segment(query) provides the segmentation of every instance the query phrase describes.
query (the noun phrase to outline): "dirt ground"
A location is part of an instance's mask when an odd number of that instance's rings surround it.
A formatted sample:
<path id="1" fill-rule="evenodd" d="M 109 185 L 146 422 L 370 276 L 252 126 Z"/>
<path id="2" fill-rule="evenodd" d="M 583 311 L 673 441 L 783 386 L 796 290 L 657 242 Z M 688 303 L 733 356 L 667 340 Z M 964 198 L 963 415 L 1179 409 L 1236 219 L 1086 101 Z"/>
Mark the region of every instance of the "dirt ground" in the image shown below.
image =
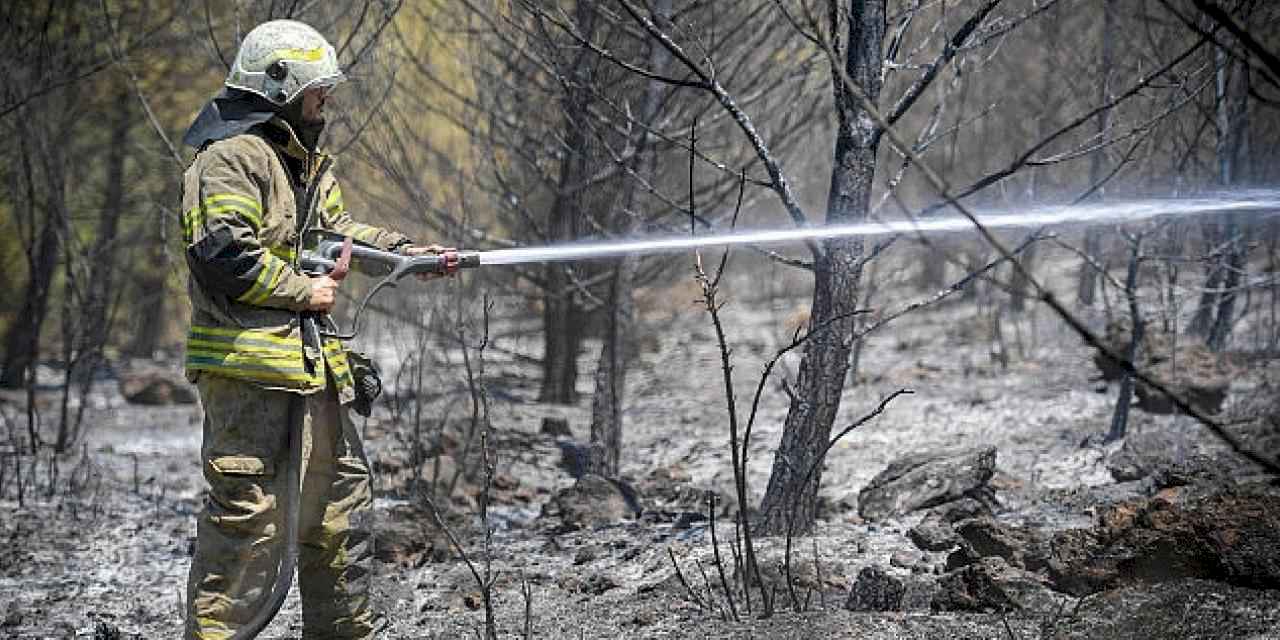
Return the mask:
<path id="1" fill-rule="evenodd" d="M 697 589 L 706 590 L 698 564 L 715 580 L 708 523 L 647 517 L 594 530 L 563 533 L 539 512 L 552 495 L 575 481 L 560 468 L 556 437 L 539 432 L 545 417 L 565 418 L 576 440 L 585 442 L 596 344 L 590 340 L 582 361 L 584 399 L 574 408 L 537 404 L 537 369 L 515 354 L 535 354 L 536 339 L 520 333 L 532 316 L 521 304 L 499 302 L 494 311 L 494 345 L 485 356 L 500 491 L 491 510 L 494 608 L 500 637 L 522 637 L 527 620 L 536 638 L 1280 638 L 1280 591 L 1255 590 L 1198 580 L 1176 581 L 1129 593 L 1112 592 L 1080 602 L 1064 597 L 1062 610 L 979 613 L 912 612 L 856 613 L 843 609 L 850 585 L 863 566 L 888 566 L 896 552 L 916 553 L 918 574 L 940 573 L 946 554 L 915 551 L 905 532 L 920 521 L 918 513 L 871 524 L 857 517 L 857 492 L 893 459 L 928 449 L 989 445 L 998 448 L 996 485 L 1004 519 L 1052 528 L 1088 525 L 1097 505 L 1134 490 L 1113 480 L 1104 463 L 1116 446 L 1094 445 L 1109 423 L 1117 387 L 1100 386 L 1087 349 L 1044 309 L 999 319 L 1005 344 L 992 340 L 991 315 L 959 300 L 910 315 L 865 340 L 857 383 L 846 387 L 838 426 L 850 423 L 898 388 L 915 390 L 833 448 L 824 471 L 824 515 L 814 535 L 796 541 L 797 569 L 807 580 L 808 610 L 785 610 L 759 620 L 759 606 L 736 623 L 695 604 L 672 570 L 673 555 Z M 143 407 L 126 403 L 112 384 L 104 384 L 87 411 L 89 429 L 81 453 L 60 460 L 55 481 L 49 458 L 35 459 L 35 479 L 18 507 L 12 474 L 0 491 L 0 638 L 179 637 L 182 601 L 203 485 L 198 462 L 200 413 L 197 406 Z M 731 477 L 719 357 L 709 321 L 693 302 L 693 288 L 681 286 L 641 300 L 642 329 L 649 338 L 628 380 L 623 475 L 640 487 L 673 486 L 696 498 L 705 489 L 728 495 Z M 387 638 L 474 638 L 485 620 L 475 581 L 463 562 L 438 546 L 377 564 L 376 590 L 389 621 Z M 751 282 L 735 281 L 726 286 L 725 322 L 733 347 L 739 409 L 744 416 L 762 364 L 787 338 L 805 303 L 789 295 L 753 291 Z M 390 530 L 421 531 L 427 541 L 439 536 L 395 478 L 403 474 L 404 431 L 385 402 L 365 426 L 370 454 L 382 474 L 375 522 Z M 757 501 L 765 486 L 786 408 L 786 395 L 773 382 L 761 403 L 750 454 L 750 488 Z M 1222 446 L 1189 419 L 1133 412 L 1130 438 L 1155 435 L 1178 455 L 1219 452 Z M 361 339 L 390 372 L 398 371 L 409 337 L 384 327 Z M 301 628 L 299 604 L 294 594 L 263 638 L 297 638 Z M 472 558 L 484 556 L 476 518 L 451 519 Z M 1227 403 L 1249 394 L 1257 383 L 1245 372 L 1233 384 Z M 764 540 L 760 552 L 768 568 L 781 559 L 781 540 Z M 433 412 L 452 402 L 455 421 L 470 411 L 462 397 L 436 399 Z M 0 408 L 19 425 L 25 420 L 19 398 L 9 396 Z M 646 505 L 661 512 L 688 508 L 653 493 Z M 775 375 L 793 378 L 797 360 L 787 359 Z M 733 537 L 732 525 L 717 529 L 720 543 Z M 460 373 L 449 383 L 455 391 L 463 384 Z M 884 300 L 888 309 L 912 299 Z"/>

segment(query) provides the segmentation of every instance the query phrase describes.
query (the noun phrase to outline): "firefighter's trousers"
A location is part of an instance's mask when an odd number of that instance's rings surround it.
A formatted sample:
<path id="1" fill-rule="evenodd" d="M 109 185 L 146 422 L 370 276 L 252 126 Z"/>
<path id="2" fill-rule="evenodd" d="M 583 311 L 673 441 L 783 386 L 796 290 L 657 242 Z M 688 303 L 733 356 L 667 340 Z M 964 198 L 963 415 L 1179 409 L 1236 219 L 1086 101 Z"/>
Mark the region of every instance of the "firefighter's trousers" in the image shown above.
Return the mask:
<path id="1" fill-rule="evenodd" d="M 228 638 L 267 604 L 285 546 L 289 421 L 301 422 L 302 455 L 298 558 L 298 582 L 302 599 L 304 639 L 373 637 L 374 614 L 370 602 L 371 541 L 367 521 L 372 502 L 369 468 L 362 444 L 346 409 L 340 406 L 332 383 L 324 392 L 303 397 L 284 391 L 274 391 L 216 375 L 202 374 L 197 383 L 204 410 L 202 460 L 210 492 L 198 521 L 197 542 L 188 582 L 186 638 L 203 640 Z"/>

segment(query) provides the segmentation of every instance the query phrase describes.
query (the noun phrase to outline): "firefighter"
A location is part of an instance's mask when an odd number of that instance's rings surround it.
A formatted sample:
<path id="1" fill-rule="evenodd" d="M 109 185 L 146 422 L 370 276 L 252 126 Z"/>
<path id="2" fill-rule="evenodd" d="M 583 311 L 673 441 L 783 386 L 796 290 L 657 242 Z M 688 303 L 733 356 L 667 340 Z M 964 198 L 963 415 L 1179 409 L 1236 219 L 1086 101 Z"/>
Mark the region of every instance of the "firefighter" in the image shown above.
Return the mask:
<path id="1" fill-rule="evenodd" d="M 443 250 L 436 246 L 417 246 L 402 234 L 354 221 L 333 173 L 333 159 L 317 150 L 328 94 L 343 78 L 334 48 L 313 28 L 297 21 L 277 20 L 259 25 L 245 36 L 222 91 L 201 111 L 183 141 L 198 151 L 183 179 L 181 212 L 192 310 L 186 353 L 186 374 L 197 386 L 204 411 L 201 463 L 211 491 L 198 520 L 196 546 L 188 582 L 186 638 L 208 639 L 253 636 L 272 600 L 290 587 L 292 552 L 296 553 L 305 638 L 369 638 L 378 626 L 370 600 L 371 542 L 365 521 L 372 502 L 369 464 L 349 413 L 359 388 L 342 342 L 303 330 L 306 322 L 333 307 L 337 282 L 326 276 L 311 277 L 296 270 L 299 239 L 307 229 L 328 229 L 385 249 L 417 255 Z"/>

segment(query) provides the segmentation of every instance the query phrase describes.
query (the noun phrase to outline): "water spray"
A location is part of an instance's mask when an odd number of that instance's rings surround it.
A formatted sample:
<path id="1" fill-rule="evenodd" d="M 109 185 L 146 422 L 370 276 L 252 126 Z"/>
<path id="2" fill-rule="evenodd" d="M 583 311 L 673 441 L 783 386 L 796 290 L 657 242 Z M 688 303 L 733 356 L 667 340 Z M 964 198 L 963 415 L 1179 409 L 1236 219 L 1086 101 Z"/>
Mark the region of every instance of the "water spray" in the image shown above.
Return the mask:
<path id="1" fill-rule="evenodd" d="M 743 245 L 767 246 L 799 243 L 817 239 L 847 237 L 872 237 L 906 233 L 921 234 L 957 233 L 974 230 L 973 223 L 964 217 L 952 216 L 913 220 L 875 221 L 844 225 L 754 230 L 699 236 L 672 236 L 589 243 L 576 243 L 551 246 L 475 251 L 477 265 L 507 265 L 524 263 L 574 261 L 637 254 L 673 253 L 708 247 Z M 1031 228 L 1066 225 L 1089 225 L 1107 223 L 1134 223 L 1158 218 L 1202 216 L 1247 213 L 1280 212 L 1280 190 L 1256 190 L 1181 199 L 1152 199 L 1037 207 L 1018 211 L 988 211 L 977 216 L 979 222 L 988 229 Z"/>
<path id="2" fill-rule="evenodd" d="M 826 238 L 886 236 L 896 234 L 937 234 L 973 231 L 973 222 L 964 217 L 953 216 L 911 220 L 871 221 L 854 224 L 777 229 L 761 229 L 697 236 L 673 236 L 477 251 L 450 250 L 437 254 L 410 256 L 382 250 L 327 231 L 313 230 L 304 238 L 300 261 L 301 270 L 312 275 L 328 274 L 338 280 L 351 269 L 379 279 L 360 302 L 353 317 L 353 329 L 343 332 L 328 319 L 325 326 L 311 331 L 320 335 L 349 339 L 355 336 L 360 315 L 374 294 L 411 274 L 449 274 L 479 266 L 576 261 L 622 256 L 680 252 L 709 247 L 786 245 Z M 1156 219 L 1235 214 L 1280 212 L 1280 190 L 1254 190 L 1179 199 L 1152 199 L 1035 207 L 1014 211 L 990 210 L 975 216 L 986 229 L 1039 228 L 1053 226 L 1133 223 Z"/>

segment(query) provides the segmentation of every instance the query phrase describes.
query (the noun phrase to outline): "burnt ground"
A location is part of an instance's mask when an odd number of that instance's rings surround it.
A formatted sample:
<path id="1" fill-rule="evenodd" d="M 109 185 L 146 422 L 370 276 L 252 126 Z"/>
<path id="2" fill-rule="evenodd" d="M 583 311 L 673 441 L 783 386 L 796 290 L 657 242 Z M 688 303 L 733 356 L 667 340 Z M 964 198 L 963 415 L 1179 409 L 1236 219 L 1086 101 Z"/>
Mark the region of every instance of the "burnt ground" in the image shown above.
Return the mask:
<path id="1" fill-rule="evenodd" d="M 563 531 L 559 520 L 539 515 L 554 494 L 575 482 L 561 467 L 557 436 L 540 433 L 546 416 L 567 419 L 574 440 L 586 440 L 595 342 L 589 342 L 581 382 L 584 399 L 574 408 L 537 404 L 537 369 L 517 355 L 534 353 L 537 341 L 523 332 L 533 314 L 516 303 L 494 307 L 493 346 L 484 354 L 497 475 L 490 513 L 494 606 L 500 637 L 521 637 L 528 616 L 533 638 L 1280 638 L 1280 591 L 1192 578 L 1129 585 L 1081 599 L 1057 593 L 1049 606 L 1000 612 L 848 611 L 843 606 L 861 568 L 876 565 L 914 576 L 937 576 L 945 570 L 946 552 L 920 552 L 905 535 L 924 515 L 916 513 L 872 523 L 857 516 L 858 491 L 891 461 L 910 452 L 989 445 L 998 448 L 995 488 L 1002 520 L 1052 530 L 1090 525 L 1101 506 L 1141 494 L 1140 482 L 1116 483 L 1105 463 L 1120 445 L 1096 445 L 1110 421 L 1117 386 L 1098 383 L 1088 350 L 1043 309 L 1000 319 L 1004 345 L 993 340 L 991 314 L 966 301 L 949 302 L 907 317 L 865 341 L 858 383 L 847 387 L 839 425 L 850 423 L 898 388 L 914 389 L 832 449 L 824 474 L 822 520 L 813 535 L 797 539 L 793 573 L 808 607 L 759 619 L 759 602 L 736 623 L 696 604 L 674 573 L 672 554 L 702 598 L 707 590 L 698 564 L 716 581 L 708 523 L 694 516 L 707 489 L 728 496 L 731 479 L 719 357 L 708 318 L 693 303 L 695 289 L 683 286 L 641 297 L 643 349 L 628 381 L 623 475 L 640 489 L 650 515 L 590 530 Z M 109 382 L 90 401 L 82 451 L 58 460 L 24 458 L 30 480 L 18 507 L 12 465 L 0 490 L 0 638 L 87 638 L 113 629 L 125 637 L 179 637 L 181 604 L 202 489 L 198 463 L 199 409 L 192 405 L 150 407 L 127 404 Z M 377 527 L 386 534 L 375 586 L 389 619 L 386 638 L 474 637 L 485 615 L 472 574 L 447 546 L 405 481 L 411 473 L 407 416 L 416 399 L 424 403 L 428 434 L 447 416 L 449 430 L 465 431 L 470 410 L 457 353 L 435 343 L 427 346 L 453 362 L 417 396 L 394 379 L 414 341 L 388 329 L 372 331 L 361 342 L 383 362 L 392 396 L 365 425 L 369 450 L 378 471 Z M 749 282 L 727 285 L 724 318 L 733 346 L 739 410 L 745 414 L 761 366 L 803 317 L 802 303 L 786 295 L 753 291 Z M 1220 444 L 1188 418 L 1133 412 L 1129 441 L 1173 459 L 1224 455 Z M 751 450 L 750 485 L 756 500 L 763 492 L 787 403 L 777 384 L 770 384 L 761 406 Z M 447 518 L 473 558 L 484 557 L 473 487 L 463 481 Z M 300 606 L 294 595 L 264 637 L 298 637 Z M 1258 372 L 1244 368 L 1232 379 L 1227 408 L 1258 393 Z M 26 423 L 21 398 L 7 395 L 2 408 L 15 431 Z M 759 541 L 767 572 L 777 573 L 782 540 Z M 1242 482 L 1260 479 L 1247 465 L 1229 461 L 1226 470 Z M 56 389 L 42 392 L 43 414 L 54 417 Z M 734 536 L 723 515 L 718 537 L 722 544 Z M 795 360 L 788 359 L 776 375 L 794 377 Z M 177 366 L 152 365 L 176 379 Z"/>

